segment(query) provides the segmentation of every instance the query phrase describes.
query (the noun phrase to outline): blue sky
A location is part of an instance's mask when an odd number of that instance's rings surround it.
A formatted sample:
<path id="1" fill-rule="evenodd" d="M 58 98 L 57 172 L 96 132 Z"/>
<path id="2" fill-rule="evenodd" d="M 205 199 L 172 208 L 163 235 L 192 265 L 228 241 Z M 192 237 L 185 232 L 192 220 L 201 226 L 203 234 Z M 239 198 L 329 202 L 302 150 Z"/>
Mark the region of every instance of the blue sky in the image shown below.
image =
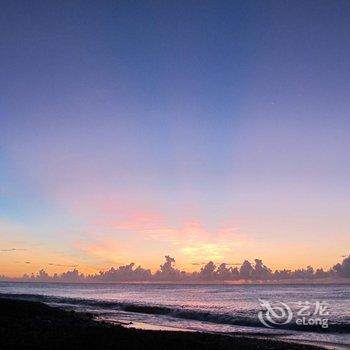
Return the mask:
<path id="1" fill-rule="evenodd" d="M 271 267 L 299 267 L 307 264 L 329 266 L 347 252 L 349 225 L 348 221 L 350 164 L 348 160 L 350 121 L 349 117 L 350 65 L 349 25 L 350 6 L 347 1 L 161 1 L 45 2 L 6 1 L 2 3 L 0 35 L 1 44 L 0 69 L 0 244 L 6 248 L 19 246 L 28 250 L 0 255 L 6 273 L 20 273 L 29 267 L 13 262 L 33 259 L 32 269 L 48 266 L 48 255 L 60 262 L 77 264 L 88 272 L 111 264 L 139 261 L 151 267 L 156 266 L 164 254 L 174 254 L 185 268 L 195 261 L 206 259 L 226 261 L 262 257 Z"/>

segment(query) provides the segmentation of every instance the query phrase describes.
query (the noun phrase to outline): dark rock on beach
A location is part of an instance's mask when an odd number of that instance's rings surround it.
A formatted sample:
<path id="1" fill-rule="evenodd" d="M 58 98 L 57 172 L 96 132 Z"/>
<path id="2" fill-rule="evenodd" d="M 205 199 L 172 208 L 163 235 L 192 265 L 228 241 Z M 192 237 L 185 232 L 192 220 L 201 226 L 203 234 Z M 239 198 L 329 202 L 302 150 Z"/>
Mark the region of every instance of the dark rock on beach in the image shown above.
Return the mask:
<path id="1" fill-rule="evenodd" d="M 315 350 L 319 348 L 307 345 L 292 344 L 271 339 L 261 339 L 237 336 L 229 336 L 191 332 L 138 330 L 125 328 L 120 325 L 113 325 L 108 323 L 95 321 L 93 315 L 66 311 L 46 305 L 42 303 L 20 300 L 0 299 L 0 350 L 15 349 L 43 349 L 47 350 L 54 349 L 79 349 L 83 350 L 90 349 L 116 350 L 131 349 L 148 349 L 177 350 L 185 349 L 246 350 L 256 349 L 263 350 Z"/>

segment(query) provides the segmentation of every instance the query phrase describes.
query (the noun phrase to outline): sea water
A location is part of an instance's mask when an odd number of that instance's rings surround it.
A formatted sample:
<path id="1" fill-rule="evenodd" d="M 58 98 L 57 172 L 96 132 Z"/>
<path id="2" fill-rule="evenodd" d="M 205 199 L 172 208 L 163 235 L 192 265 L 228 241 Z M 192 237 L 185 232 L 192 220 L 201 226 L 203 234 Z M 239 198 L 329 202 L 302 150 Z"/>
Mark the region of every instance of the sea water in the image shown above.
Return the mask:
<path id="1" fill-rule="evenodd" d="M 148 329 L 178 329 L 190 331 L 201 331 L 230 334 L 241 334 L 257 336 L 270 336 L 303 342 L 310 341 L 317 343 L 350 344 L 350 285 L 187 285 L 165 284 L 76 284 L 0 282 L 0 293 L 19 298 L 38 301 L 71 310 L 92 312 L 99 319 L 114 322 L 121 322 L 131 327 L 138 327 Z M 269 322 L 263 302 L 290 309 L 291 319 L 273 323 Z M 327 320 L 327 328 L 308 324 L 310 318 Z M 312 315 L 318 307 L 318 314 Z M 278 313 L 279 309 L 273 309 Z M 305 322 L 301 324 L 303 317 Z"/>

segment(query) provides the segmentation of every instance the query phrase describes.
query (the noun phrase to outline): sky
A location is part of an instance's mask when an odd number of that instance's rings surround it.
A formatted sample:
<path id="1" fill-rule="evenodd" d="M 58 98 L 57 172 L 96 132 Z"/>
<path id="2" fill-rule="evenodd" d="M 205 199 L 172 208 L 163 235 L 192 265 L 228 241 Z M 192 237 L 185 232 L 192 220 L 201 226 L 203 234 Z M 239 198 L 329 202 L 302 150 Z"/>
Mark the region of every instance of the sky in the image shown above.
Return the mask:
<path id="1" fill-rule="evenodd" d="M 53 274 L 75 265 L 83 272 L 93 273 L 110 267 L 133 262 L 155 270 L 167 255 L 176 257 L 176 267 L 191 271 L 210 260 L 215 262 L 240 263 L 245 259 L 262 259 L 271 268 L 331 267 L 349 252 L 350 242 L 350 164 L 349 160 L 350 138 L 350 3 L 346 1 L 99 1 L 6 1 L 1 2 L 0 21 L 0 274 L 16 276 L 44 269 Z"/>

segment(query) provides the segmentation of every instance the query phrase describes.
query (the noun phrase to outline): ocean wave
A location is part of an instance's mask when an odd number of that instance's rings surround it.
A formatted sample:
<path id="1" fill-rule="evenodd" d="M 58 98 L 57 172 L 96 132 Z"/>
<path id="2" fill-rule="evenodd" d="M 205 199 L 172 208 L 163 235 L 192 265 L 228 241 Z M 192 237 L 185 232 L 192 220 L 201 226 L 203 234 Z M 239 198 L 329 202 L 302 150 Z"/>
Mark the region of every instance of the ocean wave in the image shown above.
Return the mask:
<path id="1" fill-rule="evenodd" d="M 144 305 L 126 302 L 121 302 L 110 300 L 87 299 L 44 295 L 30 294 L 0 294 L 0 297 L 12 298 L 28 300 L 41 302 L 49 304 L 55 304 L 80 307 L 87 307 L 94 308 L 97 312 L 105 310 L 117 310 L 132 313 L 139 313 L 144 314 L 166 316 L 174 318 L 214 323 L 217 324 L 242 326 L 260 328 L 265 328 L 260 322 L 257 317 L 244 315 L 240 312 L 235 315 L 208 311 L 169 307 L 167 306 Z M 350 333 L 350 323 L 335 322 L 330 320 L 328 328 L 324 328 L 315 326 L 299 326 L 293 323 L 277 327 L 275 329 L 330 333 Z M 257 309 L 256 316 L 258 311 Z"/>

